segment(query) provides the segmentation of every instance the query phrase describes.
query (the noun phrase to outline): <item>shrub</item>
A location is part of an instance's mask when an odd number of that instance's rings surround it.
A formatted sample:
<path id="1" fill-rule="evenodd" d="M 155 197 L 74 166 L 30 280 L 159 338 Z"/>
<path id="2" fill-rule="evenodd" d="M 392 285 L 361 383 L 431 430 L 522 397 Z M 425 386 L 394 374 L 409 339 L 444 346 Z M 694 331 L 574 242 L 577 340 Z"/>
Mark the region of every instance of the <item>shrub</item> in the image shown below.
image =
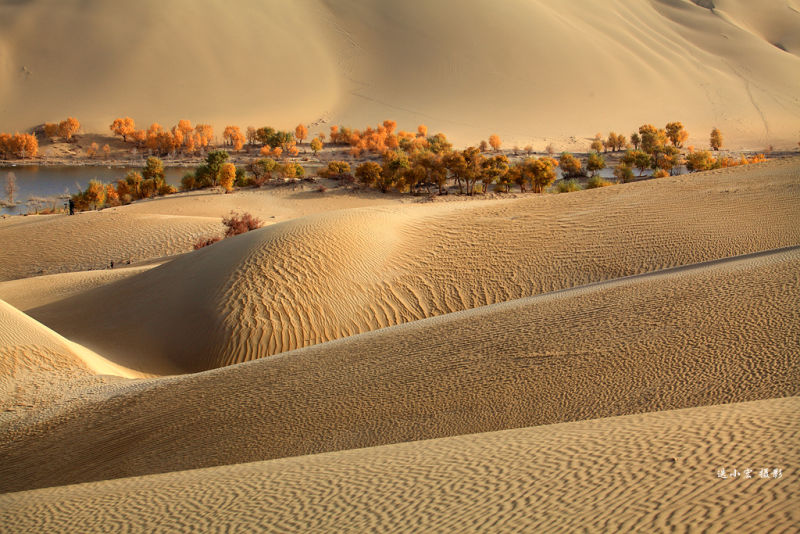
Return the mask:
<path id="1" fill-rule="evenodd" d="M 559 166 L 561 169 L 564 177 L 577 177 L 585 175 L 580 160 L 576 158 L 569 152 L 564 152 L 559 159 Z"/>
<path id="2" fill-rule="evenodd" d="M 653 177 L 654 178 L 661 178 L 668 177 L 669 173 L 665 170 L 663 169 L 659 169 L 654 172 Z"/>
<path id="3" fill-rule="evenodd" d="M 213 244 L 217 242 L 222 240 L 222 237 L 218 236 L 203 238 L 194 243 L 194 251 L 199 249 Z"/>
<path id="4" fill-rule="evenodd" d="M 159 196 L 162 196 L 176 193 L 177 189 L 173 186 L 169 184 L 163 183 L 158 186 L 158 190 L 157 192 Z"/>
<path id="5" fill-rule="evenodd" d="M 223 218 L 223 223 L 227 228 L 225 233 L 225 237 L 230 237 L 245 233 L 252 230 L 257 229 L 263 226 L 262 221 L 246 212 L 241 214 L 233 212 L 227 217 Z"/>
<path id="6" fill-rule="evenodd" d="M 619 180 L 625 183 L 631 182 L 634 178 L 632 169 L 629 165 L 623 164 L 619 164 L 614 170 L 614 176 Z"/>
<path id="7" fill-rule="evenodd" d="M 324 178 L 344 180 L 352 180 L 350 163 L 343 161 L 330 161 L 326 168 L 318 172 L 318 175 Z"/>
<path id="8" fill-rule="evenodd" d="M 185 173 L 181 180 L 181 191 L 190 191 L 196 189 L 197 183 L 194 173 Z"/>
<path id="9" fill-rule="evenodd" d="M 568 180 L 562 181 L 557 185 L 558 193 L 564 193 L 578 191 L 582 190 L 581 186 L 574 180 Z"/>
<path id="10" fill-rule="evenodd" d="M 593 176 L 588 180 L 586 188 L 589 189 L 595 188 L 606 187 L 612 185 L 612 182 L 605 180 L 599 176 Z"/>

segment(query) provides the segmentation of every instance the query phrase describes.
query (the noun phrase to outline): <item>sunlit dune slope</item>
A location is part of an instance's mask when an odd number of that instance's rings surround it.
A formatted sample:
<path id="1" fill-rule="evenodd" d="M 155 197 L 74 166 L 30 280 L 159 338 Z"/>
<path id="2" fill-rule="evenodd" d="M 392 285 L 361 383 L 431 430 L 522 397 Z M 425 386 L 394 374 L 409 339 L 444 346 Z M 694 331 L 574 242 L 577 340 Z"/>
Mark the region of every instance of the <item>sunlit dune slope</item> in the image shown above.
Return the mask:
<path id="1" fill-rule="evenodd" d="M 800 394 L 800 365 L 796 357 L 800 326 L 800 250 L 795 247 L 782 252 L 770 252 L 619 280 L 484 307 L 388 328 L 263 359 L 192 375 L 146 381 L 99 402 L 90 402 L 10 432 L 0 432 L 0 492 L 380 445 L 397 442 L 661 410 L 779 397 Z"/>
<path id="2" fill-rule="evenodd" d="M 508 201 L 465 202 L 351 210 L 296 219 L 224 241 L 128 279 L 27 311 L 30 315 L 64 335 L 128 366 L 150 372 L 194 371 L 249 360 L 400 323 L 618 277 L 758 251 L 800 244 L 800 181 L 798 161 L 794 160 L 560 195 L 530 196 Z"/>
<path id="3" fill-rule="evenodd" d="M 110 380 L 99 376 L 133 378 L 141 375 L 107 360 L 91 351 L 66 339 L 0 300 L 0 422 L 7 433 L 21 419 L 32 415 L 39 416 L 55 405 L 61 406 L 69 397 L 80 397 L 83 390 L 104 385 Z"/>
<path id="4" fill-rule="evenodd" d="M 71 217 L 66 215 L 51 215 L 31 217 L 16 217 L 0 220 L 0 281 L 63 272 L 108 268 L 113 260 L 118 267 L 129 261 L 136 262 L 189 251 L 201 236 L 222 234 L 221 218 L 139 214 L 125 214 L 102 211 L 81 213 Z"/>
<path id="5" fill-rule="evenodd" d="M 148 532 L 181 532 L 237 530 L 340 532 L 479 531 L 501 532 L 578 530 L 788 532 L 800 521 L 796 500 L 800 486 L 795 467 L 800 459 L 800 439 L 796 417 L 800 404 L 795 397 L 561 424 L 208 469 L 181 472 L 0 495 L 0 525 L 9 531 L 107 532 L 110 525 L 133 525 Z M 715 475 L 720 468 L 741 473 L 736 479 L 720 479 Z M 779 478 L 773 478 L 773 469 L 782 468 Z M 761 478 L 761 469 L 768 469 L 767 478 Z"/>
<path id="6" fill-rule="evenodd" d="M 182 117 L 215 124 L 219 133 L 228 124 L 293 128 L 298 122 L 311 123 L 313 132 L 334 123 L 360 127 L 393 117 L 407 130 L 425 122 L 433 131 L 446 131 L 458 144 L 473 143 L 495 132 L 509 143 L 586 145 L 585 137 L 611 129 L 627 133 L 644 122 L 684 121 L 693 136 L 690 143 L 706 145 L 711 127 L 723 128 L 731 147 L 795 146 L 800 112 L 799 48 L 800 10 L 796 0 L 745 1 L 635 0 L 522 0 L 441 2 L 366 0 L 310 0 L 289 5 L 275 0 L 241 0 L 234 5 L 205 2 L 144 0 L 119 4 L 93 0 L 81 4 L 5 0 L 0 3 L 0 114 L 5 129 L 21 129 L 74 114 L 94 131 L 106 131 L 113 117 L 130 115 L 146 128 L 153 120 L 170 126 Z"/>

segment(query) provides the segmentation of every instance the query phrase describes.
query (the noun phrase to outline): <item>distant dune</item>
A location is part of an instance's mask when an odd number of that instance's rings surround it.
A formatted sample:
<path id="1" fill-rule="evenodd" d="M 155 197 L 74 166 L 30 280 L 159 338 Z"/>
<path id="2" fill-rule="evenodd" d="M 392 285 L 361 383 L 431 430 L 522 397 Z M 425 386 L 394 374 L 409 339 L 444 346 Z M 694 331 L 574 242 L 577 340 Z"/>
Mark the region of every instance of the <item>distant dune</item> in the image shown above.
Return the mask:
<path id="1" fill-rule="evenodd" d="M 438 203 L 345 210 L 298 218 L 230 239 L 135 276 L 24 311 L 69 338 L 128 367 L 155 373 L 202 370 L 249 360 L 389 326 L 555 290 L 682 265 L 800 244 L 800 193 L 797 161 L 787 160 L 745 168 L 668 178 L 562 195 L 526 196 L 510 200 Z"/>
<path id="2" fill-rule="evenodd" d="M 48 418 L 24 425 L 0 438 L 0 492 L 364 447 L 398 442 L 645 412 L 779 397 L 800 394 L 800 365 L 794 356 L 800 332 L 800 250 L 795 246 L 788 251 L 762 253 L 502 303 L 402 325 L 214 371 L 113 386 L 105 396 L 52 411 Z"/>
<path id="3" fill-rule="evenodd" d="M 548 531 L 598 531 L 655 532 L 677 530 L 744 533 L 792 531 L 800 520 L 797 503 L 800 484 L 795 467 L 800 460 L 800 437 L 796 423 L 800 400 L 795 397 L 554 425 L 229 466 L 0 495 L 0 523 L 12 532 L 108 532 L 110 527 L 134 525 L 137 530 L 152 532 L 255 530 L 282 532 L 442 532 L 465 531 L 517 532 Z M 739 472 L 738 478 L 719 479 L 716 474 L 719 469 Z M 781 468 L 780 478 L 773 478 L 773 470 Z M 767 469 L 767 478 L 761 478 L 761 469 Z"/>
<path id="4" fill-rule="evenodd" d="M 732 148 L 796 147 L 800 117 L 800 7 L 796 0 L 645 0 L 574 1 L 524 0 L 442 2 L 363 0 L 280 2 L 273 0 L 245 0 L 232 4 L 185 0 L 114 3 L 93 0 L 81 3 L 81 10 L 66 2 L 1 0 L 0 9 L 0 130 L 24 129 L 74 114 L 89 130 L 106 131 L 113 117 L 131 115 L 144 127 L 155 120 L 170 126 L 181 118 L 213 123 L 219 133 L 226 124 L 293 127 L 300 121 L 312 125 L 312 133 L 336 123 L 360 127 L 393 117 L 406 130 L 422 123 L 464 145 L 497 133 L 509 144 L 534 143 L 540 150 L 550 139 L 560 146 L 584 145 L 595 132 L 613 130 L 627 133 L 642 123 L 682 120 L 693 135 L 689 142 L 705 146 L 710 128 L 720 126 Z"/>

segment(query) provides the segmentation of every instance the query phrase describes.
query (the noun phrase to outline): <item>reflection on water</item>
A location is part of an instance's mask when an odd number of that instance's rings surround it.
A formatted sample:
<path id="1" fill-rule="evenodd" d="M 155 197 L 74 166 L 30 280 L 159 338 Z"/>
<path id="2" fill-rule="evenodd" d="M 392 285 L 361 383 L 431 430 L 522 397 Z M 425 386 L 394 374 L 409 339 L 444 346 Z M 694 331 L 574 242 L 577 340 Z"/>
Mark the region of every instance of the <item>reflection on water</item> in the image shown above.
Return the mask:
<path id="1" fill-rule="evenodd" d="M 0 206 L 0 214 L 20 214 L 35 210 L 34 206 L 37 202 L 42 207 L 52 207 L 54 201 L 57 207 L 63 207 L 67 196 L 77 193 L 85 188 L 90 180 L 96 179 L 108 184 L 122 178 L 131 169 L 141 171 L 142 168 L 94 166 L 79 167 L 69 166 L 16 166 L 14 167 L 0 167 L 0 200 L 7 201 L 6 186 L 9 173 L 14 173 L 17 189 L 14 195 L 16 206 L 8 207 Z M 177 187 L 180 183 L 180 177 L 191 169 L 179 168 L 165 168 L 166 182 Z"/>

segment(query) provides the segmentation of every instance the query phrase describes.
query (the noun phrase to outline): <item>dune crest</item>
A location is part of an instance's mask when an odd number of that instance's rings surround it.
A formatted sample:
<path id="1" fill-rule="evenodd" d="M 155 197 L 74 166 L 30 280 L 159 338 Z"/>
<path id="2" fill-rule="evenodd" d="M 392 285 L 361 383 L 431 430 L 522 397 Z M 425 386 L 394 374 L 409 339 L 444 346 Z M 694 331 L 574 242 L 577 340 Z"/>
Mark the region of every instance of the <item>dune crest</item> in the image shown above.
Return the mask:
<path id="1" fill-rule="evenodd" d="M 27 311 L 30 315 L 64 335 L 128 367 L 155 373 L 196 371 L 254 359 L 379 328 L 537 294 L 672 267 L 794 245 L 800 242 L 800 223 L 797 161 L 790 160 L 705 174 L 677 177 L 563 195 L 528 196 L 517 199 L 371 208 L 320 214 L 278 224 L 227 240 L 132 277 Z M 83 309 L 81 315 L 69 314 L 71 309 Z"/>

